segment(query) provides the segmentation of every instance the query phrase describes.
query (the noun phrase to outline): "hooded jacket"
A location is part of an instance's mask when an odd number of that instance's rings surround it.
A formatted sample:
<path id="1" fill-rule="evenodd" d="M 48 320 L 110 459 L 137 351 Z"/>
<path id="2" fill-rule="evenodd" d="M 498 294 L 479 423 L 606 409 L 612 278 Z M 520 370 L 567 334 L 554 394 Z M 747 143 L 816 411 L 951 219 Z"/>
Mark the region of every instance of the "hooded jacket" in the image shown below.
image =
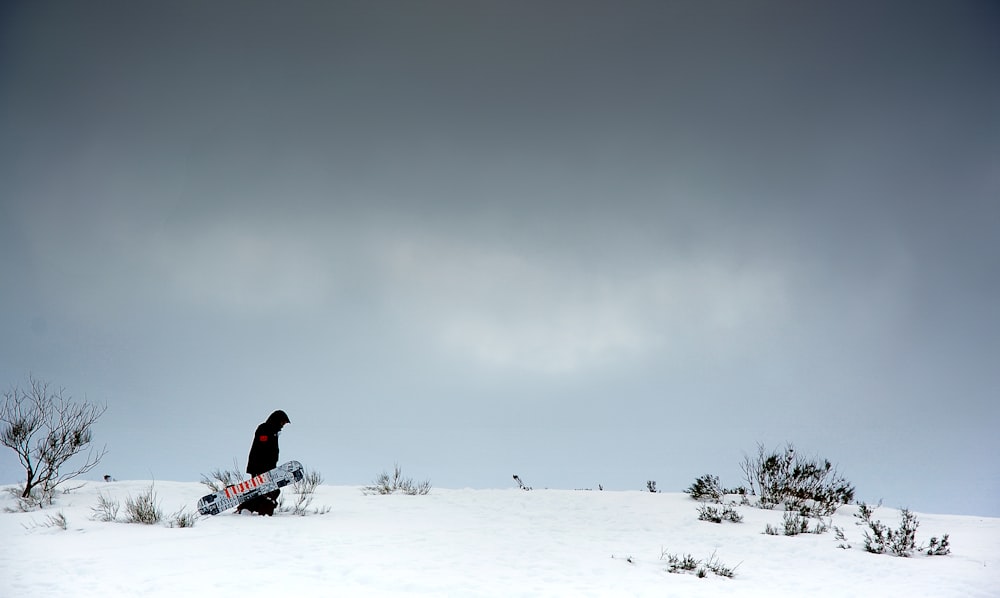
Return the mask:
<path id="1" fill-rule="evenodd" d="M 291 421 L 283 410 L 277 410 L 270 415 L 266 421 L 257 427 L 248 457 L 247 473 L 253 476 L 269 471 L 277 466 L 279 457 L 278 434 L 283 426 Z"/>

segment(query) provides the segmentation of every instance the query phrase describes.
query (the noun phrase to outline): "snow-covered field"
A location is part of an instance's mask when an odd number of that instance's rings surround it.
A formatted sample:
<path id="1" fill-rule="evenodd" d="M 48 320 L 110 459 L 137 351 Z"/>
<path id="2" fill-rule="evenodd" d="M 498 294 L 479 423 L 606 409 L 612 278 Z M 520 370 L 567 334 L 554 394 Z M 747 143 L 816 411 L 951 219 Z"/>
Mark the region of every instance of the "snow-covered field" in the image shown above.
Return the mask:
<path id="1" fill-rule="evenodd" d="M 87 484 L 43 511 L 0 513 L 0 596 L 260 596 L 271 595 L 348 596 L 417 595 L 448 596 L 757 596 L 1000 597 L 1000 519 L 919 513 L 918 544 L 948 532 L 953 552 L 948 556 L 901 558 L 864 552 L 862 529 L 855 525 L 854 506 L 840 508 L 832 523 L 844 529 L 852 549 L 840 549 L 832 532 L 788 537 L 762 534 L 767 524 L 780 526 L 783 513 L 737 506 L 744 522 L 716 524 L 697 520 L 697 503 L 685 494 L 610 491 L 433 489 L 427 496 L 365 496 L 359 487 L 319 486 L 312 507 L 331 507 L 327 514 L 261 516 L 226 514 L 198 519 L 192 528 L 101 522 L 92 519 L 100 494 L 122 503 L 147 491 L 148 480 Z M 713 556 L 735 570 L 735 578 L 667 573 L 663 552 L 703 559 Z M 189 513 L 206 490 L 202 484 L 156 481 L 154 489 L 166 516 L 186 506 Z M 874 516 L 895 528 L 899 512 L 883 506 Z M 58 513 L 66 517 L 67 529 L 46 525 Z M 10 508 L 16 503 L 5 491 L 0 506 Z"/>

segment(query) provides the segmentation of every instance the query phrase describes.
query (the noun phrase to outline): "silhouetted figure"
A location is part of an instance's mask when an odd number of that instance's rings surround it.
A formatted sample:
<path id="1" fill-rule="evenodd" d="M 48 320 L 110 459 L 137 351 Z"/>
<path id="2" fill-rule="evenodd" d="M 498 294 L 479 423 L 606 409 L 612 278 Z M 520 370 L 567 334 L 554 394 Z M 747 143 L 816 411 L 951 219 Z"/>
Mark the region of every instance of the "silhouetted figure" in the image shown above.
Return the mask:
<path id="1" fill-rule="evenodd" d="M 278 437 L 284 425 L 289 424 L 290 420 L 285 412 L 281 410 L 276 410 L 265 421 L 257 427 L 248 457 L 248 463 L 246 471 L 252 477 L 269 471 L 278 466 L 279 452 Z M 264 495 L 250 500 L 240 505 L 237 509 L 237 514 L 245 510 L 265 515 L 273 515 L 281 490 L 275 490 Z"/>

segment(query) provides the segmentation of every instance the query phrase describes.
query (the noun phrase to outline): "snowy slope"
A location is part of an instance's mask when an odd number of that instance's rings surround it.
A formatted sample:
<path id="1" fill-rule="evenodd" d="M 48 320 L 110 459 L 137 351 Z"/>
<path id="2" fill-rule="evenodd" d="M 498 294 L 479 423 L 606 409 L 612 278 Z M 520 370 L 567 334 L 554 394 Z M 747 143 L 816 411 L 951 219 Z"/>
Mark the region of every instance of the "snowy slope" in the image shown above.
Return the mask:
<path id="1" fill-rule="evenodd" d="M 782 512 L 740 507 L 744 522 L 716 524 L 696 520 L 698 503 L 681 493 L 435 489 L 427 496 L 364 496 L 358 487 L 320 486 L 312 506 L 331 506 L 328 514 L 301 516 L 283 514 L 270 518 L 229 513 L 199 519 L 192 529 L 93 521 L 99 493 L 119 501 L 142 494 L 151 482 L 90 483 L 72 493 L 59 496 L 56 506 L 29 513 L 0 513 L 0 596 L 240 596 L 293 595 L 338 596 L 423 595 L 445 596 L 869 596 L 1000 597 L 1000 519 L 919 513 L 918 543 L 926 543 L 932 535 L 951 534 L 951 556 L 902 558 L 866 553 L 851 507 L 843 507 L 832 520 L 845 530 L 852 549 L 839 549 L 832 533 L 787 537 L 762 534 L 766 524 L 781 525 Z M 706 558 L 713 554 L 737 573 L 733 579 L 667 573 L 663 552 Z M 185 506 L 189 512 L 206 489 L 201 484 L 156 481 L 154 489 L 167 516 Z M 899 512 L 881 507 L 874 516 L 895 527 Z M 65 514 L 69 529 L 45 526 L 50 515 Z M 15 501 L 4 492 L 0 506 L 12 507 Z"/>

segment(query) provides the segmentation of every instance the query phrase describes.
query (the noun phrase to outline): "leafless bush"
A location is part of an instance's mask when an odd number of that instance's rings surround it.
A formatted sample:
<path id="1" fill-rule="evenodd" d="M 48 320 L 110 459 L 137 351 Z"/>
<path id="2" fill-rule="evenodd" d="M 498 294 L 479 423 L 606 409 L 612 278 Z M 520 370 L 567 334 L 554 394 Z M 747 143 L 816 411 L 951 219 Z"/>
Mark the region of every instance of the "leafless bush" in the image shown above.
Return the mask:
<path id="1" fill-rule="evenodd" d="M 283 512 L 289 512 L 294 515 L 304 516 L 310 513 L 309 509 L 314 498 L 314 493 L 318 486 L 322 484 L 323 480 L 322 476 L 318 471 L 306 469 L 302 479 L 297 481 L 292 484 L 293 493 L 295 497 L 294 502 L 290 507 L 286 507 L 283 503 L 279 505 L 279 509 Z M 325 506 L 320 508 L 316 508 L 312 510 L 312 514 L 324 514 L 330 511 L 330 507 Z"/>
<path id="2" fill-rule="evenodd" d="M 752 493 L 758 496 L 759 506 L 769 508 L 781 504 L 797 510 L 805 516 L 830 516 L 839 507 L 853 500 L 855 489 L 828 460 L 821 461 L 804 458 L 796 454 L 793 445 L 788 444 L 783 452 L 769 452 L 759 443 L 756 457 L 745 456 L 741 468 Z"/>
<path id="3" fill-rule="evenodd" d="M 743 521 L 743 516 L 731 506 L 726 506 L 721 509 L 707 505 L 701 505 L 698 510 L 699 514 L 698 520 L 716 523 L 721 523 L 725 520 L 735 523 L 739 523 Z"/>
<path id="4" fill-rule="evenodd" d="M 859 521 L 855 524 L 865 527 L 864 534 L 864 546 L 865 550 L 872 553 L 881 554 L 888 552 L 901 557 L 910 557 L 915 550 L 923 550 L 916 545 L 916 532 L 919 526 L 919 522 L 914 514 L 905 508 L 901 510 L 901 520 L 899 528 L 894 530 L 878 520 L 872 520 L 875 509 L 863 502 L 859 506 L 858 512 L 854 515 Z"/>
<path id="5" fill-rule="evenodd" d="M 21 486 L 7 488 L 6 491 L 15 501 L 15 506 L 11 507 L 5 507 L 4 511 L 9 513 L 18 512 L 27 512 L 36 510 L 52 504 L 54 500 L 54 492 L 43 492 L 37 487 L 32 489 L 28 496 L 23 496 L 23 492 Z"/>
<path id="6" fill-rule="evenodd" d="M 213 493 L 222 491 L 227 487 L 231 486 L 243 481 L 244 476 L 237 463 L 234 457 L 232 469 L 227 470 L 221 469 L 216 469 L 207 474 L 202 474 L 201 483 L 208 487 Z"/>
<path id="7" fill-rule="evenodd" d="M 383 471 L 376 479 L 372 485 L 367 486 L 362 489 L 363 493 L 367 495 L 377 494 L 382 495 L 394 494 L 399 493 L 409 495 L 425 495 L 429 493 L 431 486 L 429 479 L 415 484 L 412 479 L 403 477 L 400 466 L 395 463 L 393 474 Z"/>
<path id="8" fill-rule="evenodd" d="M 68 529 L 68 523 L 64 513 L 60 511 L 54 515 L 48 515 L 45 522 L 40 524 L 34 522 L 30 525 L 21 525 L 29 530 L 42 527 L 63 529 L 64 531 Z"/>
<path id="9" fill-rule="evenodd" d="M 197 514 L 189 511 L 185 508 L 182 508 L 170 516 L 168 520 L 167 525 L 172 528 L 189 528 L 195 526 L 197 519 Z"/>
<path id="10" fill-rule="evenodd" d="M 63 389 L 51 390 L 49 384 L 29 376 L 27 388 L 15 386 L 3 394 L 4 400 L 0 412 L 0 443 L 14 451 L 25 472 L 24 486 L 20 489 L 21 497 L 42 506 L 52 503 L 55 490 L 60 484 L 88 472 L 96 466 L 107 452 L 104 448 L 96 452 L 89 447 L 92 440 L 92 426 L 106 410 L 106 406 L 86 402 L 78 403 L 63 397 Z M 68 460 L 87 450 L 86 460 L 70 471 L 64 468 Z"/>
<path id="11" fill-rule="evenodd" d="M 156 524 L 162 521 L 163 515 L 153 486 L 151 485 L 147 490 L 135 498 L 130 496 L 126 497 L 125 507 L 126 511 L 125 516 L 125 521 L 129 523 Z"/>
<path id="12" fill-rule="evenodd" d="M 92 518 L 98 521 L 105 522 L 113 522 L 117 520 L 118 512 L 120 508 L 120 503 L 102 494 L 98 494 L 98 505 L 92 509 L 93 514 Z"/>
<path id="13" fill-rule="evenodd" d="M 703 501 L 709 501 L 718 503 L 722 502 L 724 491 L 720 484 L 718 476 L 707 474 L 696 479 L 689 488 L 683 491 L 696 500 Z"/>
<path id="14" fill-rule="evenodd" d="M 671 573 L 691 573 L 700 578 L 706 578 L 709 572 L 721 577 L 734 578 L 737 567 L 729 567 L 720 561 L 714 551 L 706 560 L 695 559 L 691 554 L 681 555 L 668 553 L 665 549 L 661 549 L 661 560 L 666 561 L 668 566 L 667 571 Z"/>

